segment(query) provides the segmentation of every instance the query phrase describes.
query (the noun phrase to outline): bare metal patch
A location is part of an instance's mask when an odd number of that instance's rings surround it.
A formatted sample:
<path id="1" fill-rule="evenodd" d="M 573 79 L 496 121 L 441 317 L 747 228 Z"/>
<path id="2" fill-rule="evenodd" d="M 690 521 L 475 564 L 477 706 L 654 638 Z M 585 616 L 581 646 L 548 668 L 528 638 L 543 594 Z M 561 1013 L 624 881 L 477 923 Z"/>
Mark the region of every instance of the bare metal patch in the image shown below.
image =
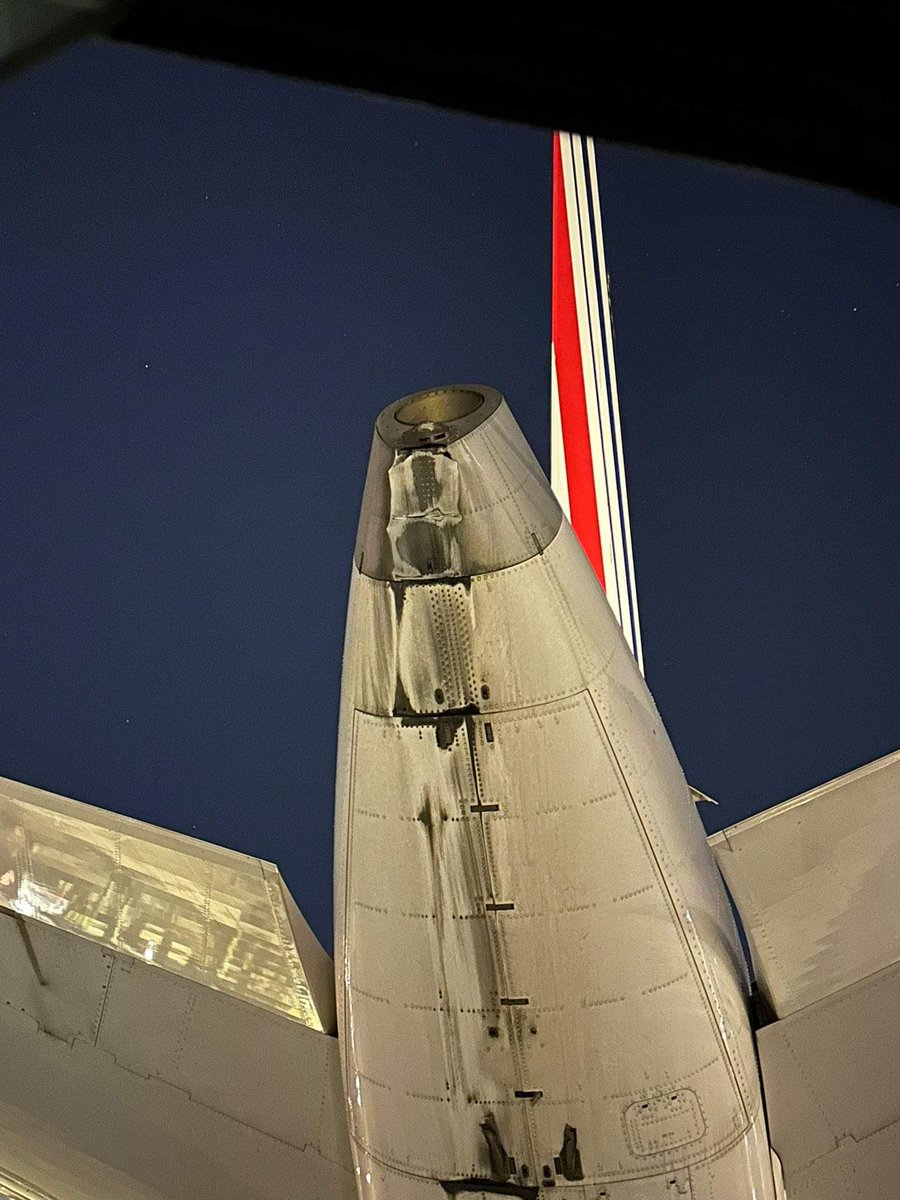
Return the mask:
<path id="1" fill-rule="evenodd" d="M 448 455 L 427 450 L 414 450 L 405 455 L 398 454 L 388 472 L 390 492 L 390 517 L 387 530 L 393 557 L 393 573 L 396 580 L 461 574 L 461 555 L 456 529 L 462 519 L 459 507 L 459 467 Z"/>

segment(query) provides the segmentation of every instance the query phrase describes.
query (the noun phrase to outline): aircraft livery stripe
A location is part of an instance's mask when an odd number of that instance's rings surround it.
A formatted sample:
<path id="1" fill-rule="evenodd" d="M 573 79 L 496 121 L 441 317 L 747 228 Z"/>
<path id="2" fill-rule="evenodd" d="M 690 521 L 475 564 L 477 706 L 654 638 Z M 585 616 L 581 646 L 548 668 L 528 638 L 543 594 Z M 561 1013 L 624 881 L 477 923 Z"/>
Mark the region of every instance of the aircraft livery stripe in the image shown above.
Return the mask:
<path id="1" fill-rule="evenodd" d="M 571 522 L 567 479 L 559 400 L 557 372 L 554 347 L 551 339 L 551 431 L 550 446 L 551 486 L 562 508 L 567 519 Z"/>
<path id="2" fill-rule="evenodd" d="M 619 549 L 618 499 L 608 416 L 608 389 L 600 324 L 594 238 L 591 227 L 591 212 L 585 177 L 583 143 L 579 136 L 571 135 L 563 143 L 563 171 L 571 176 L 581 235 L 580 242 L 572 244 L 573 266 L 576 282 L 579 328 L 582 332 L 582 343 L 587 349 L 583 364 L 595 474 L 595 491 L 608 598 L 622 625 L 623 608 L 621 588 L 624 570 Z M 564 154 L 568 142 L 570 167 Z"/>
<path id="3" fill-rule="evenodd" d="M 604 573 L 604 586 L 618 612 L 618 585 L 611 520 L 613 509 L 609 492 L 608 463 L 601 420 L 605 409 L 598 386 L 597 363 L 599 346 L 595 343 L 595 331 L 592 319 L 591 284 L 596 289 L 589 211 L 584 183 L 583 160 L 579 137 L 560 138 L 562 171 L 567 205 L 577 321 L 582 355 L 582 377 L 584 385 L 594 478 L 594 498 L 597 514 Z"/>
<path id="4" fill-rule="evenodd" d="M 568 489 L 569 508 L 573 527 L 601 583 L 605 582 L 594 481 L 594 475 L 575 296 L 575 291 L 559 136 L 554 137 L 552 325 L 552 333 Z"/>
<path id="5" fill-rule="evenodd" d="M 603 328 L 605 342 L 603 358 L 607 382 L 606 400 L 613 444 L 610 451 L 611 460 L 614 464 L 618 499 L 618 516 L 617 533 L 624 573 L 622 579 L 622 624 L 641 671 L 644 669 L 633 562 L 633 554 L 619 410 L 617 381 L 613 343 L 612 319 L 599 198 L 594 140 L 589 138 L 584 140 L 590 179 L 596 260 L 596 272 L 602 306 Z"/>
<path id="6" fill-rule="evenodd" d="M 604 587 L 610 604 L 642 671 L 643 662 L 613 346 L 612 323 L 601 221 L 594 140 L 560 132 L 554 136 L 553 270 L 551 369 L 551 483 Z"/>

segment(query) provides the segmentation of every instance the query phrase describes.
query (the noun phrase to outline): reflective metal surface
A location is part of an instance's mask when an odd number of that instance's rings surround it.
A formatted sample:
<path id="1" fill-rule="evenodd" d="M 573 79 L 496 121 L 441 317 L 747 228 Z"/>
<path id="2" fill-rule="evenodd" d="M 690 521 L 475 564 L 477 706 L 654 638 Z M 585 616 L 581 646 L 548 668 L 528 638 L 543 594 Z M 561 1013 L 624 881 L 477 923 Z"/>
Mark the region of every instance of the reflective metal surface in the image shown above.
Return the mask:
<path id="1" fill-rule="evenodd" d="M 77 934 L 321 1030 L 322 1026 L 292 934 L 277 867 L 8 780 L 0 780 L 0 907 Z"/>

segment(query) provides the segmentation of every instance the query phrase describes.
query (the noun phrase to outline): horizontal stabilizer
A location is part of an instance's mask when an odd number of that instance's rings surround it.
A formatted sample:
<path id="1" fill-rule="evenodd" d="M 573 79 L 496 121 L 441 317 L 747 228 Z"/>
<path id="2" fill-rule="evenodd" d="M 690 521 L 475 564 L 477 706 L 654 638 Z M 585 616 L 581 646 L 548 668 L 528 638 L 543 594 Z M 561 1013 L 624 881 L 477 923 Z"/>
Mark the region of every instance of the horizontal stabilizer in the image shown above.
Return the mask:
<path id="1" fill-rule="evenodd" d="M 772 1145 L 780 1159 L 790 1200 L 843 1200 L 850 1196 L 874 1200 L 896 1200 L 900 1175 L 900 1032 L 896 1018 L 900 1007 L 900 964 L 896 964 L 759 1031 L 758 1042 Z"/>
<path id="2" fill-rule="evenodd" d="M 712 836 L 709 841 L 741 916 L 751 949 L 759 987 L 780 1019 L 876 973 L 900 959 L 900 752 L 896 752 Z"/>
<path id="3" fill-rule="evenodd" d="M 0 908 L 0 1195 L 76 1200 L 197 1200 L 201 1197 L 246 1197 L 255 1200 L 356 1200 L 336 1040 L 294 1018 L 32 918 Z"/>
<path id="4" fill-rule="evenodd" d="M 333 964 L 296 908 L 275 865 L 8 779 L 0 779 L 0 908 L 86 938 L 215 989 L 288 1016 L 318 1030 L 334 1031 Z"/>
<path id="5" fill-rule="evenodd" d="M 0 1196 L 37 1200 L 175 1200 L 225 1196 L 261 1200 L 355 1200 L 337 1040 L 326 1033 L 334 1012 L 328 956 L 315 940 L 273 865 L 8 780 L 0 780 L 0 1147 Z"/>

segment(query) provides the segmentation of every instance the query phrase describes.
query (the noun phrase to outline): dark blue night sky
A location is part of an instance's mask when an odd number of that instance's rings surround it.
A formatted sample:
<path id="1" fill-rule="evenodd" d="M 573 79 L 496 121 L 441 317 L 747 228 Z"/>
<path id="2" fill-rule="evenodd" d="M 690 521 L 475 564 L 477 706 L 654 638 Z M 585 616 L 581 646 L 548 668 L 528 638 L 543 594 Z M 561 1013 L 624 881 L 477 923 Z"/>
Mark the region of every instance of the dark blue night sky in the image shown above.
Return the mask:
<path id="1" fill-rule="evenodd" d="M 330 948 L 334 748 L 346 588 L 371 427 L 379 408 L 404 393 L 439 383 L 474 379 L 502 389 L 545 466 L 548 447 L 551 135 L 123 47 L 83 44 L 0 87 L 0 773 L 276 861 L 316 932 Z M 900 746 L 900 408 L 900 211 L 852 195 L 605 145 L 601 167 L 636 564 L 648 679 L 691 782 L 722 802 L 702 815 L 716 829 Z"/>

